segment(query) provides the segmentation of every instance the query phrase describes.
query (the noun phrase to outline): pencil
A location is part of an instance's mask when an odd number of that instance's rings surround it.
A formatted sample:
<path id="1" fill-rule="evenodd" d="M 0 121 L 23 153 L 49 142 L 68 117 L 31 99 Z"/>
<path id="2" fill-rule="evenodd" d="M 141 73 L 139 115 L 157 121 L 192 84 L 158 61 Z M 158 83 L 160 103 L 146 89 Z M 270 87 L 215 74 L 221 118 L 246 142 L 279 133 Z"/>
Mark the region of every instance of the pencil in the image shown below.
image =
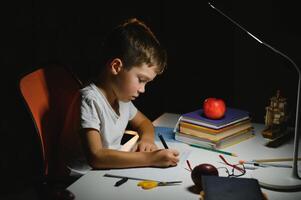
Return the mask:
<path id="1" fill-rule="evenodd" d="M 168 149 L 168 147 L 162 135 L 160 134 L 158 134 L 159 137 L 165 149 Z"/>
<path id="2" fill-rule="evenodd" d="M 118 187 L 128 181 L 129 178 L 125 177 L 120 180 L 116 182 L 114 186 L 117 187 Z"/>
<path id="3" fill-rule="evenodd" d="M 293 161 L 293 158 L 274 158 L 272 159 L 256 159 L 251 161 L 255 162 L 259 162 L 257 163 L 264 162 L 278 162 L 289 161 Z M 298 158 L 298 160 L 301 160 L 301 158 Z"/>
<path id="4" fill-rule="evenodd" d="M 249 162 L 251 161 L 246 161 L 240 160 L 239 163 L 242 164 L 250 164 L 255 166 L 264 167 L 279 167 L 288 168 L 292 168 L 292 165 L 281 164 L 275 163 L 277 164 L 267 163 L 253 162 L 254 161 Z"/>
<path id="5" fill-rule="evenodd" d="M 194 144 L 190 144 L 190 146 L 191 146 L 207 150 L 223 154 L 232 156 L 236 157 L 238 156 L 234 153 L 224 151 L 216 149 L 210 148 L 211 147 L 206 147 Z"/>

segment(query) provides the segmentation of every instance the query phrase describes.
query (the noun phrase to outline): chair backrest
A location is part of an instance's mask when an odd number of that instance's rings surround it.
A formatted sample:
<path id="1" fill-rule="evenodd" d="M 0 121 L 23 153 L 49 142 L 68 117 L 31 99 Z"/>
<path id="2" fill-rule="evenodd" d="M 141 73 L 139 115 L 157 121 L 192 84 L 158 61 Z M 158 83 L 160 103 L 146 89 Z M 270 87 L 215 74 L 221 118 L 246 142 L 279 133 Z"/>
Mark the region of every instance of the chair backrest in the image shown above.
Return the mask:
<path id="1" fill-rule="evenodd" d="M 43 159 L 43 163 L 44 167 L 43 172 L 46 177 L 56 173 L 58 158 L 59 138 L 64 128 L 69 107 L 74 104 L 74 99 L 77 99 L 82 84 L 70 70 L 66 68 L 57 66 L 51 66 L 38 69 L 22 77 L 19 83 L 19 88 L 31 116 L 41 143 L 41 148 Z"/>

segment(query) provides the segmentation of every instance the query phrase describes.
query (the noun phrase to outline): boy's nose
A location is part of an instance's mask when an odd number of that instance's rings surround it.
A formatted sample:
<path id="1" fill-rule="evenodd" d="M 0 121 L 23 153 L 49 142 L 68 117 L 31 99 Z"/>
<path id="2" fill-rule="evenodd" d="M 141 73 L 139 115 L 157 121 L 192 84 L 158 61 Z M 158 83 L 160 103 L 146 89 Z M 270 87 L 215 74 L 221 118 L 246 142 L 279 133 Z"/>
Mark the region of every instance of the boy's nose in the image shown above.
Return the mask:
<path id="1" fill-rule="evenodd" d="M 145 85 L 141 85 L 138 90 L 139 93 L 144 93 L 145 91 Z"/>

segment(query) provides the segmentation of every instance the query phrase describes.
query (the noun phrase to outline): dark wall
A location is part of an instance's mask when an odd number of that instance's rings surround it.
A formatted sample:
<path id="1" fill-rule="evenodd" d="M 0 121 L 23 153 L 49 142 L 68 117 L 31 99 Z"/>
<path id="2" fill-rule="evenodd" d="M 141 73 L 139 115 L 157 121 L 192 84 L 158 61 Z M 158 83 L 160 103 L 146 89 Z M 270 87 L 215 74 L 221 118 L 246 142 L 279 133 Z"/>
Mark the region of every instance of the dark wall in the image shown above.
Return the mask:
<path id="1" fill-rule="evenodd" d="M 233 62 L 234 68 L 234 105 L 248 110 L 252 113 L 255 122 L 263 123 L 263 117 L 265 113 L 264 107 L 269 103 L 269 98 L 274 95 L 279 88 L 283 95 L 288 98 L 289 111 L 291 112 L 291 124 L 293 124 L 296 105 L 297 84 L 298 78 L 296 71 L 291 63 L 282 56 L 272 51 L 249 36 L 232 24 L 227 23 L 227 19 L 222 21 L 232 27 L 234 31 L 234 51 L 232 52 L 234 56 Z M 228 13 L 254 35 L 288 56 L 298 65 L 300 65 L 300 58 L 298 55 L 298 50 L 301 40 L 300 34 L 301 30 L 297 21 L 300 16 L 297 5 L 292 4 L 276 3 L 272 1 L 265 1 L 258 3 L 251 2 L 249 3 L 243 3 L 237 2 L 230 8 L 223 6 L 224 10 Z"/>
<path id="2" fill-rule="evenodd" d="M 149 87 L 150 92 L 138 100 L 139 105 L 144 105 L 143 109 L 152 116 L 156 116 L 162 112 L 184 113 L 201 107 L 204 99 L 211 96 L 223 98 L 229 106 L 249 110 L 255 122 L 264 123 L 265 108 L 269 103 L 269 98 L 275 95 L 278 88 L 288 100 L 289 109 L 291 113 L 291 124 L 293 124 L 296 101 L 297 81 L 297 74 L 291 63 L 281 56 L 259 43 L 217 12 L 209 7 L 206 2 L 201 3 L 192 1 L 190 2 L 166 3 L 161 21 L 163 25 L 163 41 L 167 46 L 169 58 L 169 64 L 166 73 Z M 298 57 L 298 48 L 301 42 L 300 29 L 298 25 L 299 14 L 297 5 L 292 4 L 276 3 L 272 1 L 232 2 L 215 1 L 214 5 L 240 24 L 251 33 L 287 55 L 300 66 L 300 57 Z M 148 107 L 144 102 L 151 102 Z M 158 109 L 152 109 L 154 104 Z"/>
<path id="3" fill-rule="evenodd" d="M 279 55 L 264 47 L 208 6 L 207 2 L 187 1 L 103 1 L 91 2 L 41 1 L 33 0 L 14 2 L 1 6 L 1 84 L 2 88 L 1 109 L 1 143 L 0 147 L 1 157 L 1 170 L 11 172 L 16 179 L 27 177 L 36 172 L 39 155 L 35 154 L 37 143 L 29 117 L 26 113 L 17 91 L 17 82 L 22 75 L 39 67 L 51 64 L 63 64 L 72 66 L 80 78 L 84 81 L 89 77 L 90 67 L 97 62 L 97 49 L 102 38 L 107 32 L 123 19 L 130 17 L 137 17 L 145 21 L 153 30 L 161 42 L 167 49 L 169 58 L 167 71 L 147 86 L 146 93 L 133 103 L 152 120 L 165 112 L 184 113 L 201 107 L 204 99 L 208 97 L 216 97 L 223 98 L 229 106 L 249 110 L 253 117 L 253 121 L 263 123 L 263 117 L 265 113 L 265 106 L 269 103 L 269 99 L 279 89 L 288 100 L 290 111 L 294 112 L 296 101 L 297 79 L 296 73 L 289 62 Z M 301 16 L 297 6 L 292 1 L 288 4 L 271 1 L 252 1 L 246 2 L 230 1 L 215 1 L 214 5 L 222 10 L 252 33 L 289 56 L 300 66 L 301 61 L 298 55 L 301 41 L 301 32 L 298 20 Z M 26 169 L 27 173 L 22 173 L 19 169 Z"/>

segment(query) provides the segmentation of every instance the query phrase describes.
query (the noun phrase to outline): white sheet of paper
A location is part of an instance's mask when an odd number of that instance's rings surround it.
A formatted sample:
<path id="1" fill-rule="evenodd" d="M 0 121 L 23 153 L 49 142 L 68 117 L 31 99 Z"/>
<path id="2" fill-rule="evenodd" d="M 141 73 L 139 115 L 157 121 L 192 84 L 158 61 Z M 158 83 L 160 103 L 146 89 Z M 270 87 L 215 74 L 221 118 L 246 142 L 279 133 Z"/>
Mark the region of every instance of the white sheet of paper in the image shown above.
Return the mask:
<path id="1" fill-rule="evenodd" d="M 187 170 L 184 168 L 187 168 L 186 163 L 186 161 L 190 153 L 190 151 L 186 149 L 185 151 L 184 148 L 177 148 L 177 149 L 180 153 L 180 160 L 177 166 L 173 167 L 163 168 L 150 167 L 123 169 L 110 169 L 108 173 L 113 175 L 122 176 L 145 179 L 163 181 L 181 181 L 181 173 L 187 173 Z"/>

